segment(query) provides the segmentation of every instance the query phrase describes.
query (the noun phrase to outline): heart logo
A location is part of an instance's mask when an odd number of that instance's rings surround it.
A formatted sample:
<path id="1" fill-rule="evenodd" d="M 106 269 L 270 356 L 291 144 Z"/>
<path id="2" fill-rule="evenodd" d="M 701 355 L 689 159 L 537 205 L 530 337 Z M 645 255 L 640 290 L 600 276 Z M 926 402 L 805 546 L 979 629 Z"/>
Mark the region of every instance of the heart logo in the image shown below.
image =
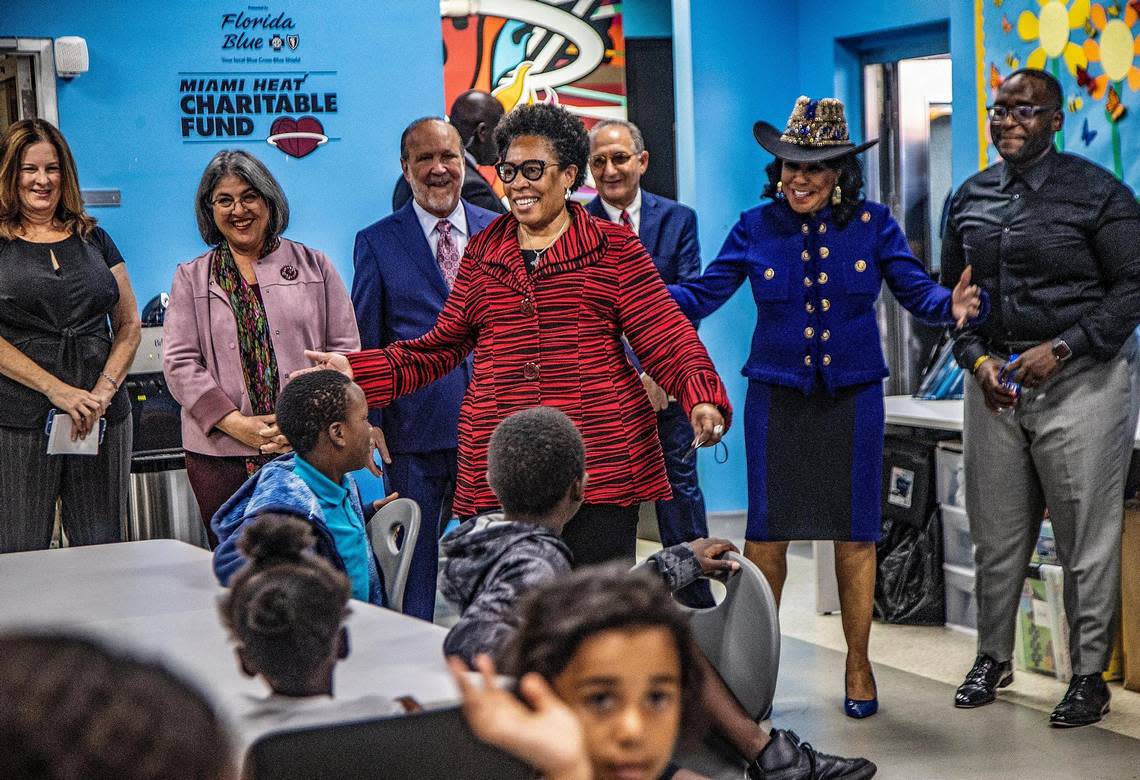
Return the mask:
<path id="1" fill-rule="evenodd" d="M 270 128 L 270 135 L 267 141 L 288 155 L 297 158 L 303 158 L 312 152 L 321 144 L 327 142 L 328 138 L 324 134 L 322 124 L 314 116 L 305 116 L 295 120 L 291 117 L 283 116 L 275 119 Z"/>

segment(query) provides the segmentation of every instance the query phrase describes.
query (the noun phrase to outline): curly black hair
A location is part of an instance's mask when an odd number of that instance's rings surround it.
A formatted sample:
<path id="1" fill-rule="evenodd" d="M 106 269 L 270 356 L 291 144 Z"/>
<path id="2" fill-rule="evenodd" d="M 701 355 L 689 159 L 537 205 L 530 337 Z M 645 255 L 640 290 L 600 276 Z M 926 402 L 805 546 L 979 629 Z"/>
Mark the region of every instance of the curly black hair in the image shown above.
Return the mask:
<path id="1" fill-rule="evenodd" d="M 276 418 L 278 427 L 296 452 L 303 457 L 316 447 L 321 433 L 334 423 L 344 421 L 347 416 L 347 389 L 352 381 L 335 370 L 321 370 L 300 375 L 285 385 L 278 398 L 276 406 Z"/>
<path id="2" fill-rule="evenodd" d="M 632 572 L 621 563 L 597 566 L 585 566 L 531 592 L 520 603 L 517 612 L 521 619 L 520 627 L 504 650 L 504 673 L 518 677 L 534 671 L 550 682 L 569 665 L 583 642 L 604 631 L 654 628 L 664 628 L 672 635 L 680 660 L 682 703 L 682 734 L 699 739 L 707 722 L 699 694 L 704 681 L 697 648 L 686 617 L 677 606 L 661 579 L 646 572 Z"/>
<path id="3" fill-rule="evenodd" d="M 838 184 L 843 192 L 840 204 L 831 206 L 833 217 L 838 227 L 842 228 L 850 221 L 861 207 L 865 199 L 863 192 L 864 180 L 862 165 L 857 157 L 849 154 L 835 160 L 825 161 L 821 164 L 839 173 Z M 777 158 L 766 166 L 765 170 L 768 180 L 762 193 L 762 197 L 778 200 L 783 199 L 776 187 L 781 178 L 782 160 Z"/>
<path id="4" fill-rule="evenodd" d="M 278 693 L 293 693 L 303 690 L 306 683 L 334 652 L 340 629 L 349 612 L 347 604 L 352 592 L 347 577 L 324 558 L 312 552 L 314 538 L 310 525 L 294 517 L 267 513 L 260 516 L 246 528 L 238 545 L 249 562 L 233 576 L 230 589 L 219 601 L 220 617 L 234 640 L 241 645 L 248 660 Z"/>
<path id="5" fill-rule="evenodd" d="M 505 156 L 511 143 L 521 136 L 539 136 L 550 143 L 559 164 L 564 167 L 574 165 L 578 171 L 570 189 L 571 193 L 579 188 L 585 180 L 589 150 L 589 138 L 583 123 L 573 114 L 558 106 L 543 104 L 521 106 L 504 115 L 497 124 L 494 135 L 501 156 Z"/>
<path id="6" fill-rule="evenodd" d="M 561 501 L 575 480 L 581 478 L 585 470 L 585 451 L 582 437 L 571 420 L 559 410 L 552 407 L 538 406 L 512 414 L 498 424 L 490 439 L 488 447 L 488 481 L 505 512 L 533 517 L 546 515 Z"/>
<path id="7" fill-rule="evenodd" d="M 155 780 L 172 777 L 213 780 L 231 777 L 231 750 L 226 731 L 212 705 L 199 690 L 157 662 L 143 660 L 93 640 L 64 633 L 15 632 L 0 638 L 0 746 L 0 777 L 10 780 L 83 780 L 87 778 L 116 778 L 120 780 Z"/>

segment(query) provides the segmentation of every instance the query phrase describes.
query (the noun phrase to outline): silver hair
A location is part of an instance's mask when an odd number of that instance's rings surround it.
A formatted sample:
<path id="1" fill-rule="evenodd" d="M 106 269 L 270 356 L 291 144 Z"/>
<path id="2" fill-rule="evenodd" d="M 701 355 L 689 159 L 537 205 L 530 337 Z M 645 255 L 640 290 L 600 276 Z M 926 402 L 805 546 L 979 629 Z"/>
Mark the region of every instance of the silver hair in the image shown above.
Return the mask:
<path id="1" fill-rule="evenodd" d="M 609 127 L 620 127 L 624 128 L 629 132 L 633 145 L 635 154 L 640 154 L 645 151 L 645 144 L 643 136 L 638 126 L 629 120 L 617 119 L 604 119 L 595 124 L 591 129 L 589 134 L 591 147 L 597 134 Z"/>
<path id="2" fill-rule="evenodd" d="M 213 246 L 221 243 L 224 237 L 215 222 L 211 203 L 213 192 L 222 178 L 232 174 L 243 180 L 265 200 L 269 210 L 269 221 L 265 246 L 272 246 L 287 228 L 289 221 L 289 207 L 287 199 L 275 177 L 261 161 L 247 152 L 235 150 L 221 150 L 213 157 L 204 170 L 196 193 L 196 218 L 200 234 L 207 245 Z"/>

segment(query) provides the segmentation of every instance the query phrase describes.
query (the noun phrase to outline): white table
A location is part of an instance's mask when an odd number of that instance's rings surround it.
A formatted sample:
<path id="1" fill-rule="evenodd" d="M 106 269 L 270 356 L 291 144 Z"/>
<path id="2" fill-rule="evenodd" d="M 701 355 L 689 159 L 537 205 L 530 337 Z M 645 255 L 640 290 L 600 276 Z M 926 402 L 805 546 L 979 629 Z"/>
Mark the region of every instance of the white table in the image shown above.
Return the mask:
<path id="1" fill-rule="evenodd" d="M 915 399 L 909 396 L 887 396 L 885 400 L 885 418 L 887 424 L 960 432 L 963 428 L 963 400 L 940 400 L 936 401 Z M 1140 421 L 1134 437 L 1134 449 L 1140 449 Z"/>
<path id="2" fill-rule="evenodd" d="M 242 675 L 217 610 L 217 599 L 225 591 L 215 583 L 209 552 L 172 539 L 134 542 L 0 555 L 0 631 L 21 627 L 64 627 L 88 633 L 113 644 L 158 657 L 199 684 L 227 717 L 233 717 L 245 696 L 266 694 L 263 684 Z M 411 695 L 424 704 L 456 701 L 457 693 L 442 656 L 443 628 L 359 601 L 352 601 L 349 620 L 350 656 L 336 667 L 336 692 L 345 695 L 377 694 L 392 697 Z"/>

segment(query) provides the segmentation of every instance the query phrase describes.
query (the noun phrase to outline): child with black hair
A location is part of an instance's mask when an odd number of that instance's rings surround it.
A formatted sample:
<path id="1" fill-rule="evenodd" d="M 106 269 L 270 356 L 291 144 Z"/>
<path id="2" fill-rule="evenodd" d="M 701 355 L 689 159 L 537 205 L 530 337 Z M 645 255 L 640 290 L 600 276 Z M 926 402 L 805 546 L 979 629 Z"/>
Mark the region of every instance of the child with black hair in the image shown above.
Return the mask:
<path id="1" fill-rule="evenodd" d="M 496 427 L 488 446 L 488 480 L 502 506 L 502 512 L 483 515 L 464 522 L 443 539 L 442 548 L 447 561 L 438 579 L 442 595 L 462 610 L 461 618 L 445 638 L 444 653 L 458 655 L 470 662 L 479 653 L 497 654 L 518 626 L 517 604 L 524 591 L 571 571 L 572 553 L 560 538 L 562 529 L 582 504 L 588 478 L 583 440 L 569 417 L 554 407 L 540 406 L 512 414 Z M 706 573 L 732 570 L 738 565 L 715 557 L 736 547 L 725 540 L 699 540 L 663 550 L 650 559 L 674 591 L 688 585 Z"/>
<path id="2" fill-rule="evenodd" d="M 572 569 L 571 555 L 558 535 L 580 505 L 587 479 L 583 441 L 570 419 L 556 408 L 540 406 L 518 412 L 501 421 L 488 445 L 488 481 L 502 505 L 503 513 L 482 516 L 466 521 L 442 540 L 447 562 L 439 576 L 441 594 L 462 608 L 461 618 L 445 638 L 444 652 L 472 663 L 481 653 L 499 659 L 525 619 L 519 603 L 527 592 L 561 580 Z M 856 780 L 873 776 L 876 765 L 862 758 L 851 759 L 817 752 L 789 731 L 775 729 L 769 734 L 747 715 L 702 652 L 696 652 L 691 658 L 704 682 L 699 687 L 702 703 L 715 729 L 749 765 L 750 778 Z M 706 575 L 724 574 L 738 568 L 738 564 L 716 557 L 736 547 L 724 539 L 700 539 L 664 549 L 649 558 L 645 568 L 676 593 Z M 578 613 L 592 608 L 568 603 L 566 609 Z"/>
<path id="3" fill-rule="evenodd" d="M 495 684 L 495 664 L 484 654 L 476 660 L 484 685 L 473 684 L 458 658 L 449 661 L 464 700 L 465 716 L 476 735 L 530 763 L 548 780 L 612 780 L 654 780 L 681 776 L 670 761 L 679 738 L 693 739 L 703 731 L 701 705 L 702 669 L 688 623 L 658 579 L 646 572 L 631 572 L 618 564 L 583 568 L 532 591 L 519 606 L 520 624 L 506 651 L 503 671 L 518 678 L 519 690 L 529 707 Z"/>
<path id="4" fill-rule="evenodd" d="M 294 517 L 264 515 L 246 526 L 238 545 L 247 563 L 232 577 L 230 590 L 218 601 L 221 618 L 233 641 L 240 666 L 245 675 L 262 677 L 273 692 L 269 697 L 251 699 L 239 722 L 244 747 L 268 731 L 327 723 L 380 717 L 403 711 L 394 700 L 379 696 L 334 699 L 334 670 L 337 663 L 349 655 L 349 638 L 345 620 L 349 614 L 350 584 L 345 575 L 313 550 L 314 537 L 310 525 Z"/>
<path id="5" fill-rule="evenodd" d="M 135 657 L 91 639 L 62 633 L 14 632 L 0 637 L 0 772 L 4 780 L 86 780 L 90 778 L 114 778 L 118 780 L 163 780 L 170 777 L 191 780 L 227 780 L 234 777 L 228 735 L 213 707 L 200 691 L 159 663 Z"/>
<path id="6" fill-rule="evenodd" d="M 221 507 L 210 523 L 219 541 L 214 551 L 214 570 L 223 586 L 245 562 L 238 543 L 246 526 L 260 516 L 268 514 L 298 517 L 308 523 L 316 538 L 316 551 L 348 576 L 353 598 L 384 606 L 383 581 L 366 532 L 366 521 L 359 491 L 349 472 L 366 467 L 372 461 L 372 430 L 362 389 L 336 371 L 317 371 L 299 375 L 286 385 L 277 399 L 276 424 L 294 451 L 265 464 Z M 395 497 L 395 493 L 372 504 L 371 513 Z"/>

